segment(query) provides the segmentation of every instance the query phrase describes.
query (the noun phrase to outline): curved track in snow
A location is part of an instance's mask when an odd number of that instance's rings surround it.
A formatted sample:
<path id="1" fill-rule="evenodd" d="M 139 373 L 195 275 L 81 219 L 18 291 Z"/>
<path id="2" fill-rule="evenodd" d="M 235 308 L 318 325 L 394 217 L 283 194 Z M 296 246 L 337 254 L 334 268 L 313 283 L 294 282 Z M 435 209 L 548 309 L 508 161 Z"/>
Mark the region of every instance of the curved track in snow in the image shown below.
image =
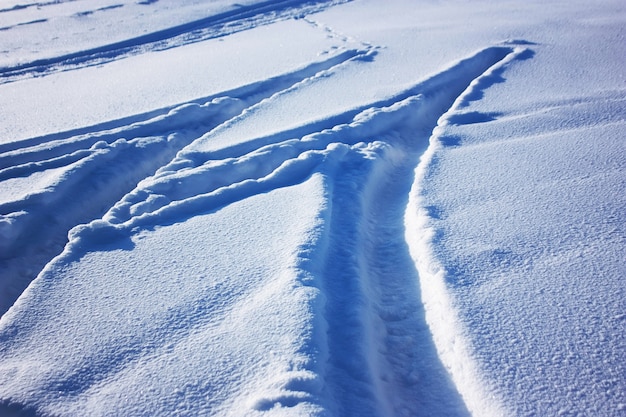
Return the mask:
<path id="1" fill-rule="evenodd" d="M 0 313 L 4 313 L 46 263 L 61 251 L 67 240 L 67 233 L 72 227 L 101 216 L 140 181 L 171 161 L 177 152 L 207 132 L 258 103 L 286 89 L 322 74 L 336 66 L 369 54 L 368 50 L 348 50 L 326 60 L 312 64 L 297 71 L 192 102 L 86 128 L 0 145 L 0 181 L 5 181 L 5 193 L 0 204 L 0 214 L 6 217 L 0 225 L 0 230 L 5 238 L 0 244 L 0 269 L 4 278 L 0 284 L 5 294 L 0 301 Z M 40 176 L 41 180 L 35 183 L 40 187 L 32 187 L 32 178 Z"/>
<path id="2" fill-rule="evenodd" d="M 622 3 L 612 0 L 599 5 L 575 0 L 566 9 L 548 2 L 435 2 L 323 0 L 4 0 L 0 14 L 0 416 L 230 416 L 234 417 L 596 415 L 621 417 L 626 407 L 623 265 L 626 149 L 623 137 L 626 115 Z"/>
<path id="3" fill-rule="evenodd" d="M 326 365 L 321 369 L 327 408 L 336 415 L 462 415 L 468 413 L 463 397 L 442 364 L 428 326 L 420 296 L 417 274 L 404 237 L 404 217 L 414 170 L 438 119 L 472 83 L 494 66 L 521 53 L 510 45 L 487 48 L 389 99 L 356 108 L 312 125 L 249 140 L 222 149 L 201 151 L 196 144 L 209 143 L 248 114 L 313 79 L 372 52 L 367 50 L 349 51 L 294 73 L 241 89 L 130 119 L 131 123 L 113 122 L 108 126 L 85 129 L 79 134 L 55 135 L 2 146 L 0 180 L 13 181 L 47 172 L 49 182 L 40 192 L 0 204 L 1 213 L 9 219 L 4 228 L 3 267 L 13 277 L 4 284 L 17 296 L 35 274 L 27 268 L 41 269 L 64 243 L 64 237 L 71 227 L 102 215 L 110 207 L 102 219 L 72 229 L 66 254 L 133 235 L 141 230 L 174 224 L 258 194 L 299 183 L 319 171 L 325 176 L 328 203 L 323 230 L 316 252 L 322 271 L 312 271 L 326 304 L 321 313 L 326 323 Z M 277 403 L 293 407 L 294 398 L 257 400 L 258 409 L 269 409 Z M 64 216 L 52 218 L 58 211 Z"/>
<path id="4" fill-rule="evenodd" d="M 468 374 L 462 367 L 465 351 L 450 352 L 457 329 L 447 328 L 431 317 L 452 312 L 425 308 L 424 271 L 415 268 L 420 243 L 405 240 L 405 216 L 416 169 L 439 119 L 454 105 L 492 83 L 492 70 L 524 55 L 525 48 L 510 43 L 485 48 L 393 96 L 379 101 L 363 103 L 337 114 L 269 134 L 223 142 L 233 127 L 294 93 L 350 64 L 366 65 L 378 52 L 365 43 L 360 49 L 348 49 L 293 72 L 192 101 L 96 125 L 0 145 L 0 182 L 7 191 L 0 200 L 0 259 L 1 285 L 0 314 L 4 314 L 37 275 L 49 281 L 57 265 L 72 264 L 94 248 L 128 242 L 142 233 L 184 223 L 203 214 L 212 213 L 252 197 L 304 183 L 319 175 L 324 186 L 324 206 L 319 234 L 304 251 L 313 258 L 296 266 L 310 276 L 322 302 L 316 304 L 316 366 L 310 369 L 323 384 L 312 383 L 307 376 L 299 376 L 281 386 L 282 394 L 256 398 L 251 407 L 258 412 L 312 403 L 337 416 L 447 416 L 492 411 L 480 388 L 466 385 Z M 176 47 L 316 11 L 338 2 L 285 1 L 260 3 L 128 40 L 70 54 L 0 69 L 0 83 L 90 66 L 138 54 Z M 97 352 L 106 365 L 85 364 L 54 386 L 71 396 L 90 392 L 97 387 L 123 377 L 141 361 L 150 361 L 167 347 L 160 330 L 138 332 L 151 344 L 148 350 L 135 341 L 120 352 L 103 347 Z M 195 326 L 202 322 L 197 309 L 221 311 L 213 320 L 224 320 L 253 287 L 230 291 L 234 301 L 203 300 L 163 319 L 171 329 L 172 345 L 194 337 Z M 0 392 L 0 410 L 45 409 L 49 404 L 30 403 Z M 0 333 L 0 341 L 11 341 L 11 321 Z M 0 353 L 13 357 L 11 342 Z M 89 366 L 102 366 L 90 373 Z"/>

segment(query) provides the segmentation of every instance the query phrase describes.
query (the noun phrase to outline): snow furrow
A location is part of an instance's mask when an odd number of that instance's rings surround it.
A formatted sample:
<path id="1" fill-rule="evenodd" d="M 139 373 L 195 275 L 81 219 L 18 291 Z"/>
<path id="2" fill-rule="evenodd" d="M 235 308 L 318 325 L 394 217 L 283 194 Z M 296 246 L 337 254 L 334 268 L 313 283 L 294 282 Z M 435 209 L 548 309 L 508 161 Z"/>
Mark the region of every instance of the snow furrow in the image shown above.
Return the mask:
<path id="1" fill-rule="evenodd" d="M 9 67 L 0 68 L 0 84 L 6 83 L 29 77 L 37 77 L 55 72 L 72 70 L 100 64 L 151 51 L 159 51 L 224 36 L 291 18 L 298 18 L 303 15 L 318 12 L 331 6 L 349 1 L 345 0 L 308 1 L 304 0 L 282 0 L 278 1 L 267 1 L 245 6 L 239 5 L 235 9 L 201 19 L 122 41 L 65 55 L 42 59 Z"/>
<path id="2" fill-rule="evenodd" d="M 4 238 L 0 247 L 2 262 L 3 287 L 2 312 L 6 310 L 45 264 L 61 250 L 66 240 L 67 231 L 72 227 L 101 215 L 109 206 L 140 180 L 169 159 L 191 132 L 184 134 L 116 141 L 110 145 L 95 146 L 90 155 L 66 167 L 58 175 L 55 181 L 42 190 L 35 190 L 24 199 L 0 205 L 2 216 L 0 231 Z"/>
<path id="3" fill-rule="evenodd" d="M 183 130 L 189 130 L 190 125 L 200 128 L 209 129 L 215 125 L 217 120 L 227 119 L 241 112 L 245 107 L 244 101 L 236 98 L 225 96 L 207 100 L 204 104 L 189 103 L 178 106 L 168 111 L 164 114 L 147 120 L 112 129 L 100 130 L 95 129 L 91 132 L 75 136 L 71 136 L 65 139 L 40 140 L 38 144 L 0 153 L 0 174 L 5 178 L 10 178 L 10 171 L 16 172 L 15 176 L 21 176 L 43 169 L 47 169 L 47 166 L 57 164 L 59 159 L 78 153 L 83 153 L 96 145 L 101 147 L 105 143 L 109 145 L 120 138 L 132 138 L 156 136 Z"/>
<path id="4" fill-rule="evenodd" d="M 183 129 L 192 124 L 200 124 L 204 120 L 211 118 L 218 102 L 222 105 L 235 100 L 239 101 L 239 110 L 233 109 L 229 118 L 265 99 L 296 84 L 348 61 L 370 54 L 369 49 L 349 49 L 338 53 L 324 60 L 312 63 L 298 70 L 217 94 L 173 106 L 96 125 L 48 135 L 0 144 L 0 167 L 5 168 L 12 165 L 41 160 L 67 154 L 80 149 L 87 149 L 97 142 L 102 141 L 110 143 L 120 138 L 151 136 Z M 215 127 L 210 122 L 208 127 Z M 236 106 L 235 102 L 229 105 Z"/>
<path id="5" fill-rule="evenodd" d="M 264 88 L 246 89 L 239 97 L 215 99 L 205 105 L 190 103 L 145 121 L 59 140 L 48 150 L 45 140 L 33 144 L 21 165 L 5 168 L 4 176 L 31 175 L 53 166 L 64 171 L 51 190 L 0 206 L 6 214 L 6 235 L 14 237 L 2 248 L 8 259 L 8 270 L 17 269 L 25 255 L 32 262 L 35 251 L 41 251 L 41 266 L 64 243 L 63 234 L 84 217 L 109 209 L 102 219 L 76 226 L 69 231 L 69 242 L 57 262 L 79 258 L 94 248 L 123 244 L 143 231 L 184 223 L 202 214 L 212 213 L 248 198 L 305 182 L 318 172 L 326 176 L 328 207 L 323 234 L 315 250 L 322 268 L 310 272 L 325 302 L 317 305 L 324 322 L 317 331 L 323 362 L 316 370 L 325 384 L 296 384 L 301 387 L 291 395 L 256 399 L 252 408 L 269 411 L 277 404 L 288 408 L 314 399 L 336 415 L 382 416 L 393 415 L 466 415 L 467 411 L 463 395 L 450 380 L 431 335 L 420 299 L 416 273 L 404 236 L 404 215 L 414 167 L 438 118 L 448 110 L 467 87 L 476 83 L 493 65 L 516 57 L 522 51 L 506 45 L 486 48 L 392 97 L 358 107 L 309 125 L 263 137 L 244 138 L 225 149 L 212 143 L 217 134 L 263 106 L 270 106 L 283 95 L 297 91 L 336 67 L 373 53 L 369 50 L 349 51 L 298 74 L 267 82 Z M 150 351 L 125 353 L 106 374 L 90 375 L 78 392 L 99 384 L 114 374 L 123 375 Z M 292 139 L 288 135 L 322 125 L 330 127 Z M 157 135 L 113 140 L 125 132 Z M 71 205 L 66 203 L 77 190 L 82 190 L 81 200 Z M 63 218 L 42 217 L 42 211 L 63 212 Z M 28 278 L 8 280 L 11 286 L 30 282 Z M 203 135 L 209 125 L 226 120 L 223 124 Z M 36 236 L 39 246 L 19 236 Z M 43 231 L 42 222 L 59 225 Z M 164 132 L 161 127 L 178 128 Z M 180 337 L 190 334 L 186 327 Z M 68 392 L 75 388 L 61 387 Z"/>
<path id="6" fill-rule="evenodd" d="M 463 91 L 468 82 L 457 74 L 479 74 L 492 64 L 514 51 L 509 47 L 492 47 L 479 52 L 475 56 L 461 61 L 455 66 L 391 98 L 332 117 L 332 121 L 349 119 L 349 123 L 340 124 L 328 129 L 302 137 L 284 141 L 285 132 L 262 138 L 254 138 L 219 151 L 198 151 L 192 146 L 181 151 L 173 161 L 160 169 L 152 179 L 148 179 L 135 190 L 127 195 L 104 216 L 105 221 L 115 224 L 122 224 L 132 228 L 135 216 L 142 218 L 141 223 L 146 224 L 150 212 L 170 211 L 163 206 L 170 205 L 183 208 L 188 204 L 198 207 L 195 202 L 198 196 L 210 194 L 223 187 L 232 188 L 236 184 L 265 177 L 288 161 L 310 151 L 319 151 L 337 141 L 351 146 L 366 137 L 375 137 L 403 122 L 407 115 L 397 109 L 413 105 L 423 99 L 429 104 L 421 110 L 423 117 L 438 117 L 445 109 L 453 91 Z M 242 114 L 195 141 L 193 145 L 201 143 L 211 144 L 215 135 L 221 130 L 226 130 L 241 118 Z M 428 123 L 414 127 L 419 131 L 428 130 Z M 212 203 L 207 206 L 207 211 L 217 207 Z M 298 89 L 304 81 L 293 86 Z M 257 106 L 265 105 L 265 101 L 261 101 Z"/>
<path id="7" fill-rule="evenodd" d="M 96 128 L 91 132 L 62 139 L 47 140 L 43 138 L 29 140 L 32 146 L 22 149 L 14 149 L 15 144 L 6 144 L 4 153 L 0 154 L 0 183 L 9 190 L 0 205 L 0 234 L 3 238 L 0 244 L 0 269 L 4 278 L 0 283 L 4 290 L 0 303 L 0 314 L 3 314 L 44 265 L 55 255 L 59 253 L 71 228 L 99 217 L 139 182 L 170 161 L 178 151 L 214 127 L 282 90 L 368 52 L 349 49 L 321 62 L 311 64 L 295 72 L 281 75 L 232 91 L 234 98 L 220 94 L 203 104 L 193 102 L 163 110 L 161 114 L 142 121 L 138 115 L 131 124 L 100 130 Z M 11 181 L 21 177 L 26 179 L 37 174 L 47 175 L 49 181 L 44 188 L 10 192 Z M 49 213 L 64 213 L 61 217 Z"/>
<path id="8" fill-rule="evenodd" d="M 386 133 L 376 137 L 371 130 L 364 131 L 383 145 L 366 157 L 348 159 L 341 167 L 342 176 L 333 179 L 327 256 L 322 287 L 327 299 L 326 316 L 328 324 L 329 362 L 326 380 L 338 415 L 468 415 L 463 395 L 449 378 L 446 363 L 441 361 L 430 331 L 437 335 L 437 329 L 430 329 L 420 300 L 417 274 L 404 237 L 404 217 L 409 192 L 413 179 L 412 172 L 440 115 L 448 109 L 467 86 L 483 80 L 490 67 L 517 57 L 521 51 L 508 50 L 483 62 L 480 53 L 473 58 L 483 63 L 469 71 L 467 67 L 477 63 L 469 59 L 450 69 L 445 84 L 435 77 L 429 82 L 437 86 L 436 93 L 427 89 L 410 106 L 397 106 L 398 117 L 392 134 Z"/>
<path id="9" fill-rule="evenodd" d="M 337 129 L 360 119 L 369 117 L 369 113 L 376 112 L 381 108 L 391 108 L 394 104 L 413 96 L 422 95 L 432 103 L 431 109 L 443 109 L 440 102 L 445 95 L 440 94 L 443 89 L 452 88 L 465 88 L 457 74 L 466 71 L 471 74 L 486 68 L 489 62 L 498 61 L 515 49 L 510 46 L 495 46 L 483 49 L 470 58 L 460 61 L 455 65 L 447 70 L 433 75 L 425 80 L 391 97 L 371 103 L 367 103 L 344 112 L 287 130 L 282 131 L 265 136 L 235 139 L 229 136 L 226 141 L 218 140 L 220 135 L 245 119 L 246 113 L 234 118 L 204 137 L 195 142 L 193 146 L 182 150 L 173 162 L 159 170 L 166 175 L 169 171 L 176 171 L 186 168 L 196 167 L 208 161 L 238 157 L 254 151 L 264 146 L 296 138 L 300 138 L 320 132 L 325 132 Z M 368 47 L 364 52 L 354 56 L 351 62 L 372 59 L 377 52 L 376 47 Z M 251 106 L 246 112 L 251 112 L 265 103 L 260 103 L 256 106 Z M 304 82 L 299 85 L 294 85 L 293 90 L 302 87 Z"/>
<path id="10" fill-rule="evenodd" d="M 63 417 L 130 416 L 316 417 L 623 416 L 626 407 L 625 306 L 626 212 L 626 87 L 623 0 L 571 1 L 566 6 L 540 1 L 280 0 L 2 0 L 0 10 L 0 416 Z"/>
<path id="11" fill-rule="evenodd" d="M 395 112 L 398 108 L 419 101 L 420 97 L 410 97 L 388 108 L 373 108 L 356 116 L 351 123 L 337 126 L 332 129 L 305 136 L 301 139 L 293 139 L 264 146 L 240 157 L 217 160 L 210 160 L 198 166 L 192 167 L 185 165 L 181 166 L 181 159 L 186 161 L 188 156 L 178 157 L 152 179 L 146 181 L 136 190 L 129 194 L 123 199 L 104 216 L 105 220 L 116 224 L 130 221 L 135 216 L 160 209 L 164 205 L 186 200 L 226 187 L 231 187 L 248 180 L 257 180 L 273 173 L 289 161 L 296 160 L 308 153 L 322 151 L 337 143 L 352 146 L 362 139 L 364 130 L 375 136 L 393 127 L 396 121 Z M 179 167 L 178 171 L 172 171 L 173 167 Z"/>

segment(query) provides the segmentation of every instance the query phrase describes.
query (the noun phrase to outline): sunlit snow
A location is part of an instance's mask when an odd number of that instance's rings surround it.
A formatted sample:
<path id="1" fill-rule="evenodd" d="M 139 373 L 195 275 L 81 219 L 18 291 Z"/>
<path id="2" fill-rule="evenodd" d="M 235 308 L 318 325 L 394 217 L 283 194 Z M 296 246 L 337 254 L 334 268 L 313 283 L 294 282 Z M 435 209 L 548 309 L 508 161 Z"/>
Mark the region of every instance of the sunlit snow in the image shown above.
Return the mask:
<path id="1" fill-rule="evenodd" d="M 626 416 L 626 102 L 626 7 L 621 0 L 585 1 L 341 0 L 213 1 L 185 0 L 68 0 L 29 2 L 2 0 L 0 10 L 0 416 L 616 416 Z"/>

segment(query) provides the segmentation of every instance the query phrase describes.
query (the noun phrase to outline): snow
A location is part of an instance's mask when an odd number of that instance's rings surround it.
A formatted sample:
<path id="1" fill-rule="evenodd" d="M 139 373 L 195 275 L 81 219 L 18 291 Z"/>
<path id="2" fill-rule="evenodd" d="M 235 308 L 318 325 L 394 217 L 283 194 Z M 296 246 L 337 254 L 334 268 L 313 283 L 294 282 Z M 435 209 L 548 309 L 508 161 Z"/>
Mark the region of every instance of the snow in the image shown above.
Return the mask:
<path id="1" fill-rule="evenodd" d="M 16 365 L 27 372 L 24 379 L 5 374 L 17 391 L 43 392 L 55 385 L 52 395 L 36 400 L 47 403 L 46 411 L 51 414 L 172 414 L 189 409 L 214 409 L 216 414 L 225 414 L 240 402 L 264 402 L 263 391 L 288 396 L 297 394 L 280 394 L 281 385 L 307 378 L 306 362 L 298 369 L 283 369 L 283 360 L 296 361 L 301 344 L 306 346 L 307 316 L 298 313 L 302 307 L 315 302 L 315 289 L 300 283 L 300 256 L 296 249 L 314 236 L 318 213 L 324 205 L 318 176 L 290 190 L 278 190 L 235 203 L 215 212 L 148 233 L 139 233 L 121 244 L 112 245 L 91 240 L 90 245 L 103 249 L 82 254 L 80 250 L 66 251 L 60 272 L 51 265 L 38 281 L 42 287 L 54 286 L 55 290 L 33 291 L 42 294 L 41 303 L 47 306 L 29 322 L 20 321 L 14 331 L 20 333 L 25 329 L 38 329 L 42 332 L 12 347 L 29 352 L 28 357 L 16 359 Z M 28 367 L 42 355 L 51 357 L 43 369 Z M 296 210 L 297 214 L 287 219 L 276 216 L 277 211 Z M 62 300 L 68 292 L 82 294 L 72 304 Z M 80 305 L 83 313 L 76 316 L 74 309 Z M 42 344 L 42 337 L 56 342 Z M 290 203 L 293 197 L 298 199 L 297 207 Z M 69 328 L 72 334 L 71 340 L 65 337 Z M 52 316 L 55 321 L 42 326 Z M 65 391 L 66 395 L 59 397 L 58 391 Z M 275 211 L 263 210 L 270 205 Z M 276 388 L 268 379 L 275 379 Z M 56 356 L 51 352 L 66 352 Z"/>
<path id="2" fill-rule="evenodd" d="M 428 213 L 438 247 L 433 255 L 447 272 L 444 279 L 454 294 L 456 306 L 476 351 L 477 362 L 500 384 L 494 389 L 511 402 L 511 414 L 575 415 L 583 410 L 592 415 L 618 415 L 623 412 L 625 376 L 623 327 L 624 291 L 620 283 L 624 276 L 624 249 L 623 216 L 625 207 L 623 166 L 626 148 L 623 139 L 625 107 L 623 89 L 599 90 L 582 97 L 589 84 L 570 76 L 569 81 L 580 86 L 574 92 L 564 85 L 557 100 L 550 94 L 532 88 L 520 69 L 505 73 L 506 81 L 479 94 L 457 104 L 457 108 L 440 120 L 429 171 L 423 173 L 422 204 Z M 498 95 L 514 94 L 533 93 L 534 102 L 494 107 L 489 103 L 499 103 Z M 563 61 L 546 60 L 544 71 L 559 75 Z M 617 85 L 619 81 L 619 66 L 611 72 Z M 523 358 L 524 366 L 518 366 L 510 357 Z M 587 31 L 585 43 L 597 44 Z M 593 86 L 605 88 L 603 78 Z M 586 46 L 581 39 L 576 49 Z M 554 398 L 570 398 L 567 403 Z"/>
<path id="3" fill-rule="evenodd" d="M 0 131 L 2 138 L 23 139 L 52 135 L 93 125 L 117 126 L 158 114 L 177 106 L 191 102 L 201 102 L 222 93 L 236 96 L 237 92 L 231 91 L 298 70 L 305 66 L 330 59 L 326 56 L 340 53 L 337 43 L 296 20 L 278 22 L 271 26 L 262 26 L 255 29 L 255 34 L 244 32 L 210 41 L 185 44 L 179 47 L 136 55 L 101 66 L 87 63 L 80 71 L 62 71 L 53 73 L 45 77 L 29 78 L 21 82 L 3 84 L 3 102 L 0 108 L 0 116 L 4 121 Z M 293 42 L 285 43 L 286 34 L 293 36 Z M 256 62 L 267 60 L 267 65 L 259 67 Z M 241 94 L 250 95 L 250 91 L 243 90 Z M 71 89 L 62 87 L 69 84 L 73 85 Z M 282 45 L 279 49 L 273 45 Z"/>
<path id="4" fill-rule="evenodd" d="M 5 2 L 0 6 L 0 375 L 0 415 L 59 416 L 140 415 L 291 416 L 467 416 L 622 415 L 626 412 L 625 251 L 626 179 L 624 33 L 626 14 L 621 1 L 551 3 L 532 1 L 374 1 L 140 1 L 71 0 L 35 3 Z"/>

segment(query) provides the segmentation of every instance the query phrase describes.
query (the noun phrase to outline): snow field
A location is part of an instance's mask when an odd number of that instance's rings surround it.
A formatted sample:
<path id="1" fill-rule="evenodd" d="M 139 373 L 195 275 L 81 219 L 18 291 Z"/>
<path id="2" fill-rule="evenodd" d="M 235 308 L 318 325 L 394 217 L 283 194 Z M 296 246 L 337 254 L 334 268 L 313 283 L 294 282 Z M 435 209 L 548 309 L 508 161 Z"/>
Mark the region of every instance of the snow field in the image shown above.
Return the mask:
<path id="1" fill-rule="evenodd" d="M 618 1 L 557 3 L 464 1 L 375 1 L 177 2 L 165 0 L 122 3 L 84 0 L 26 4 L 8 3 L 0 8 L 0 118 L 0 414 L 45 416 L 150 415 L 312 416 L 619 415 L 624 412 L 624 255 L 624 129 L 623 7 Z"/>

